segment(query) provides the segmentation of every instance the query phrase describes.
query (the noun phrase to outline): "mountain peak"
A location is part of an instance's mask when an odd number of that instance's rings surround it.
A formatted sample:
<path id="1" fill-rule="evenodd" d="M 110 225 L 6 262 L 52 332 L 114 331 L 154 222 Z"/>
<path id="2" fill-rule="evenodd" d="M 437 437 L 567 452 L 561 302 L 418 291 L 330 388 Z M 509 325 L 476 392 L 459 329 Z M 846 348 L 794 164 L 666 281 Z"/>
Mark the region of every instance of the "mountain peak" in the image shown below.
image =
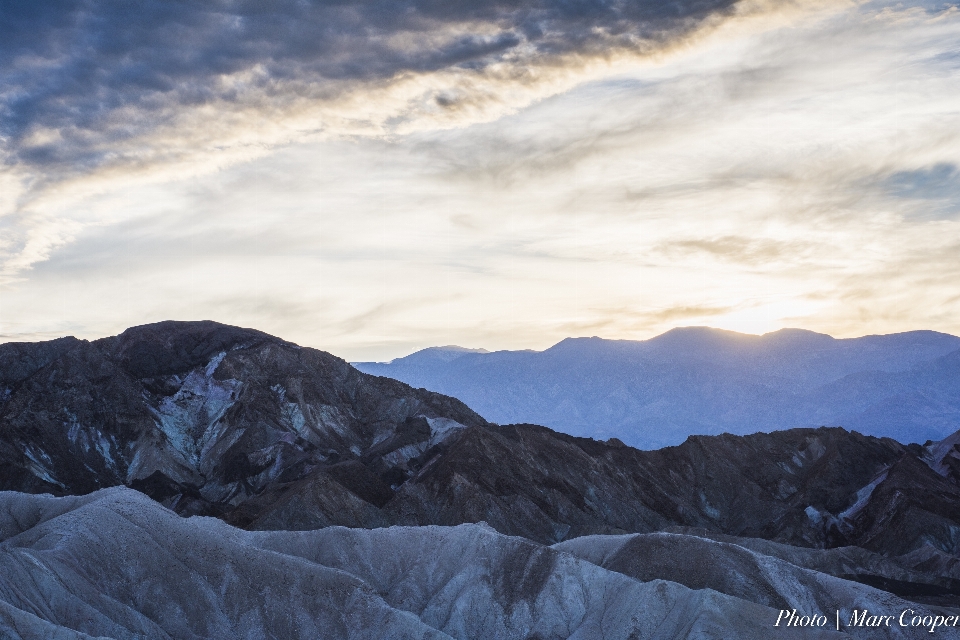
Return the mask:
<path id="1" fill-rule="evenodd" d="M 837 423 L 863 432 L 911 442 L 939 439 L 959 428 L 954 377 L 960 358 L 938 360 L 960 348 L 960 338 L 928 331 L 844 339 L 793 327 L 758 335 L 700 326 L 678 327 L 648 340 L 613 340 L 590 336 L 565 338 L 542 352 L 515 351 L 444 359 L 424 357 L 430 349 L 388 365 L 367 366 L 357 363 L 359 369 L 457 397 L 495 423 L 534 422 L 571 433 L 602 438 L 617 437 L 628 444 L 645 448 L 676 444 L 692 433 L 742 433 L 751 428 L 776 429 Z"/>
<path id="2" fill-rule="evenodd" d="M 738 349 L 756 343 L 760 336 L 704 326 L 677 327 L 644 342 L 647 346 L 659 349 L 679 350 L 710 351 L 733 348 Z"/>
<path id="3" fill-rule="evenodd" d="M 398 363 L 407 364 L 412 364 L 429 361 L 434 362 L 449 362 L 468 354 L 484 354 L 491 353 L 487 350 L 482 348 L 468 348 L 455 345 L 447 345 L 445 346 L 429 347 L 415 352 L 409 355 L 392 360 L 390 364 Z"/>
<path id="4" fill-rule="evenodd" d="M 783 328 L 775 331 L 763 334 L 759 337 L 764 341 L 793 342 L 804 341 L 829 342 L 833 342 L 837 340 L 830 335 L 799 328 Z"/>
<path id="5" fill-rule="evenodd" d="M 223 324 L 209 320 L 197 321 L 175 321 L 171 320 L 131 327 L 116 336 L 93 341 L 103 352 L 120 363 L 122 367 L 136 377 L 151 377 L 170 374 L 205 364 L 217 353 L 242 348 L 248 348 L 269 342 L 295 347 L 297 346 L 260 331 Z"/>
<path id="6" fill-rule="evenodd" d="M 557 350 L 564 350 L 572 348 L 576 348 L 586 346 L 594 346 L 601 343 L 612 342 L 618 342 L 620 341 L 609 340 L 594 336 L 584 337 L 569 337 L 563 339 L 545 350 L 545 352 L 549 352 Z"/>

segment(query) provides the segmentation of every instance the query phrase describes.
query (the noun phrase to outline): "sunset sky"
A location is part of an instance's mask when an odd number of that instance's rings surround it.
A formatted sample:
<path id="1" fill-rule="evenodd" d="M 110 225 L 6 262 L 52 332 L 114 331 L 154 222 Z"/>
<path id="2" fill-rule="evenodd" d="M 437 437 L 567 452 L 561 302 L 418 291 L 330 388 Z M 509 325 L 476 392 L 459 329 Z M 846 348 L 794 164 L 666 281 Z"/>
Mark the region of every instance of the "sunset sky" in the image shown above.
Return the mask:
<path id="1" fill-rule="evenodd" d="M 110 336 L 129 326 L 167 319 L 208 319 L 258 329 L 353 360 L 386 360 L 432 345 L 541 350 L 568 336 L 644 339 L 676 326 L 703 325 L 756 333 L 797 326 L 842 337 L 920 329 L 960 334 L 960 12 L 956 3 L 790 0 L 392 0 L 159 2 L 28 0 L 0 4 L 0 341 Z"/>

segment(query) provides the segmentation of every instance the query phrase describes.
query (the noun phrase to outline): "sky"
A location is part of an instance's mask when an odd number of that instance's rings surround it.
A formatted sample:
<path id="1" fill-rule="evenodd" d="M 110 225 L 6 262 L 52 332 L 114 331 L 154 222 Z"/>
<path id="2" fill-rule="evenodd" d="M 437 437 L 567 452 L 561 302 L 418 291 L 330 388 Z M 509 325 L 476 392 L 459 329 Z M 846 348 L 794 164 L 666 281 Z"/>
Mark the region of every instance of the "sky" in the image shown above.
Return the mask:
<path id="1" fill-rule="evenodd" d="M 543 349 L 571 335 L 644 340 L 676 326 L 710 326 L 756 334 L 794 326 L 844 337 L 922 329 L 960 334 L 960 11 L 956 2 L 808 0 L 381 0 L 57 1 L 8 1 L 0 5 L 0 341 L 44 340 L 70 334 L 90 340 L 154 321 L 209 319 L 260 330 L 352 360 L 389 360 L 428 346 L 453 344 L 486 349 Z"/>

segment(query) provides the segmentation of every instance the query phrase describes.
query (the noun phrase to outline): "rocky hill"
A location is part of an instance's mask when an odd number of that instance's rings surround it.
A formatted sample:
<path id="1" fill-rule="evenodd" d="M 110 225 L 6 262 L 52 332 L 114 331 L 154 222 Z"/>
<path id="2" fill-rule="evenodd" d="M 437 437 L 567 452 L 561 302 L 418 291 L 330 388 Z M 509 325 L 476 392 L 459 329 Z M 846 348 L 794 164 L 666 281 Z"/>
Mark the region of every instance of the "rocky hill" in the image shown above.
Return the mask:
<path id="1" fill-rule="evenodd" d="M 42 343 L 8 343 L 0 346 L 0 488 L 33 493 L 83 494 L 105 487 L 125 485 L 137 488 L 181 513 L 218 514 L 230 510 L 273 485 L 306 477 L 322 466 L 338 477 L 356 476 L 355 461 L 363 458 L 377 480 L 374 491 L 391 492 L 390 485 L 402 483 L 411 473 L 410 462 L 450 431 L 487 423 L 459 401 L 387 379 L 364 375 L 339 358 L 315 349 L 302 348 L 260 332 L 206 322 L 165 322 L 130 329 L 118 336 L 91 342 L 69 338 Z"/>
<path id="2" fill-rule="evenodd" d="M 335 527 L 303 532 L 244 532 L 210 518 L 181 518 L 135 491 L 117 487 L 81 497 L 55 498 L 0 491 L 0 636 L 7 638 L 144 638 L 197 640 L 210 638 L 501 639 L 553 638 L 623 640 L 638 638 L 693 640 L 720 638 L 756 639 L 913 638 L 927 629 L 821 628 L 773 627 L 790 610 L 815 612 L 841 606 L 846 621 L 851 605 L 879 612 L 912 609 L 945 620 L 952 610 L 913 603 L 872 587 L 832 577 L 733 544 L 680 534 L 634 537 L 583 538 L 550 548 L 521 538 L 505 536 L 482 524 L 369 530 Z M 667 581 L 654 576 L 660 564 L 670 568 Z M 941 625 L 939 637 L 956 637 Z"/>
<path id="3" fill-rule="evenodd" d="M 780 610 L 835 610 L 855 605 L 880 611 L 912 606 L 953 616 L 960 604 L 960 432 L 922 446 L 836 428 L 807 428 L 746 435 L 693 436 L 676 446 L 644 452 L 615 439 L 578 438 L 533 424 L 489 424 L 458 400 L 357 371 L 341 359 L 258 332 L 211 323 L 166 323 L 133 328 L 118 336 L 90 342 L 67 338 L 44 343 L 0 345 L 0 515 L 0 631 L 19 637 L 227 637 L 246 624 L 260 636 L 314 637 L 317 623 L 339 630 L 334 637 L 599 637 L 632 637 L 679 638 L 730 637 L 717 629 L 735 629 L 735 637 L 762 637 Z M 912 637 L 906 632 L 842 629 L 854 637 Z M 272 589 L 290 606 L 284 613 L 258 594 Z M 579 583 L 609 595 L 595 598 L 574 588 Z M 318 603 L 310 594 L 319 590 L 340 595 Z M 824 630 L 795 637 L 834 637 Z"/>

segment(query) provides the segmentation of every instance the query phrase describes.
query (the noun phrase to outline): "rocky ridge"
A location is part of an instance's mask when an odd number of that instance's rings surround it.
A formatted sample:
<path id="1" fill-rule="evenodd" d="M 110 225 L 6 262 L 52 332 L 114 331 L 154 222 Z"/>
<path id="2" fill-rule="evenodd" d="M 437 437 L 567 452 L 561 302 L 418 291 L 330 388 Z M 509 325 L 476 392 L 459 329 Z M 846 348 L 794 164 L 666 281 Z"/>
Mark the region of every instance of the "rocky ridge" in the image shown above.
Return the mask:
<path id="1" fill-rule="evenodd" d="M 44 343 L 0 345 L 0 384 L 4 389 L 0 425 L 0 488 L 31 493 L 84 494 L 103 487 L 125 485 L 140 490 L 180 513 L 214 515 L 239 526 L 255 529 L 310 529 L 325 526 L 451 525 L 484 520 L 501 532 L 549 544 L 588 534 L 648 533 L 678 526 L 815 548 L 854 545 L 886 555 L 903 555 L 927 545 L 952 555 L 960 550 L 956 529 L 960 520 L 960 434 L 922 448 L 835 428 L 799 429 L 745 436 L 693 436 L 679 446 L 650 451 L 561 434 L 536 425 L 491 425 L 457 400 L 359 372 L 330 354 L 297 346 L 262 333 L 213 323 L 164 323 L 132 328 L 118 336 L 90 342 L 67 338 Z"/>
<path id="2" fill-rule="evenodd" d="M 201 638 L 460 638 L 679 639 L 724 638 L 767 639 L 780 612 L 744 588 L 740 597 L 659 579 L 637 579 L 623 565 L 605 569 L 603 560 L 584 559 L 561 548 L 544 547 L 522 538 L 505 536 L 484 525 L 363 530 L 335 527 L 303 532 L 244 532 L 207 517 L 181 518 L 140 493 L 118 487 L 79 497 L 55 498 L 0 491 L 0 636 L 18 638 L 147 638 L 197 640 Z M 852 629 L 852 635 L 825 629 L 779 628 L 776 637 L 795 639 L 910 637 L 902 634 L 888 636 L 871 629 Z M 861 584 L 833 585 L 859 606 L 904 607 L 910 604 Z M 830 577 L 815 576 L 805 583 L 786 571 L 777 587 L 786 593 L 776 604 L 817 602 L 809 591 Z"/>
<path id="3" fill-rule="evenodd" d="M 81 495 L 107 487 L 131 486 L 182 516 L 207 515 L 273 540 L 269 531 L 313 531 L 315 537 L 335 525 L 368 529 L 405 527 L 406 537 L 432 536 L 430 527 L 485 523 L 485 530 L 571 555 L 632 580 L 664 579 L 698 592 L 706 589 L 764 607 L 831 606 L 853 596 L 875 608 L 916 602 L 928 607 L 960 607 L 960 433 L 922 447 L 835 428 L 799 429 L 742 436 L 693 436 L 681 445 L 653 451 L 636 450 L 613 438 L 604 442 L 561 434 L 537 425 L 490 425 L 457 400 L 356 371 L 339 358 L 253 331 L 209 323 L 162 323 L 134 328 L 114 338 L 88 342 L 68 338 L 45 343 L 0 345 L 0 382 L 5 390 L 0 415 L 0 489 L 31 494 Z M 31 513 L 66 512 L 52 504 L 86 504 L 37 497 Z M 50 516 L 14 517 L 22 532 Z"/>
<path id="4" fill-rule="evenodd" d="M 105 487 L 124 485 L 139 489 L 181 513 L 223 514 L 273 485 L 309 477 L 316 483 L 322 477 L 335 486 L 351 477 L 350 462 L 364 458 L 370 490 L 362 495 L 389 496 L 409 475 L 417 457 L 448 432 L 487 423 L 457 400 L 358 372 L 341 359 L 316 349 L 302 348 L 260 332 L 206 322 L 166 322 L 129 329 L 119 336 L 89 342 L 69 337 L 41 344 L 0 344 L 0 488 L 57 495 L 84 494 Z"/>

